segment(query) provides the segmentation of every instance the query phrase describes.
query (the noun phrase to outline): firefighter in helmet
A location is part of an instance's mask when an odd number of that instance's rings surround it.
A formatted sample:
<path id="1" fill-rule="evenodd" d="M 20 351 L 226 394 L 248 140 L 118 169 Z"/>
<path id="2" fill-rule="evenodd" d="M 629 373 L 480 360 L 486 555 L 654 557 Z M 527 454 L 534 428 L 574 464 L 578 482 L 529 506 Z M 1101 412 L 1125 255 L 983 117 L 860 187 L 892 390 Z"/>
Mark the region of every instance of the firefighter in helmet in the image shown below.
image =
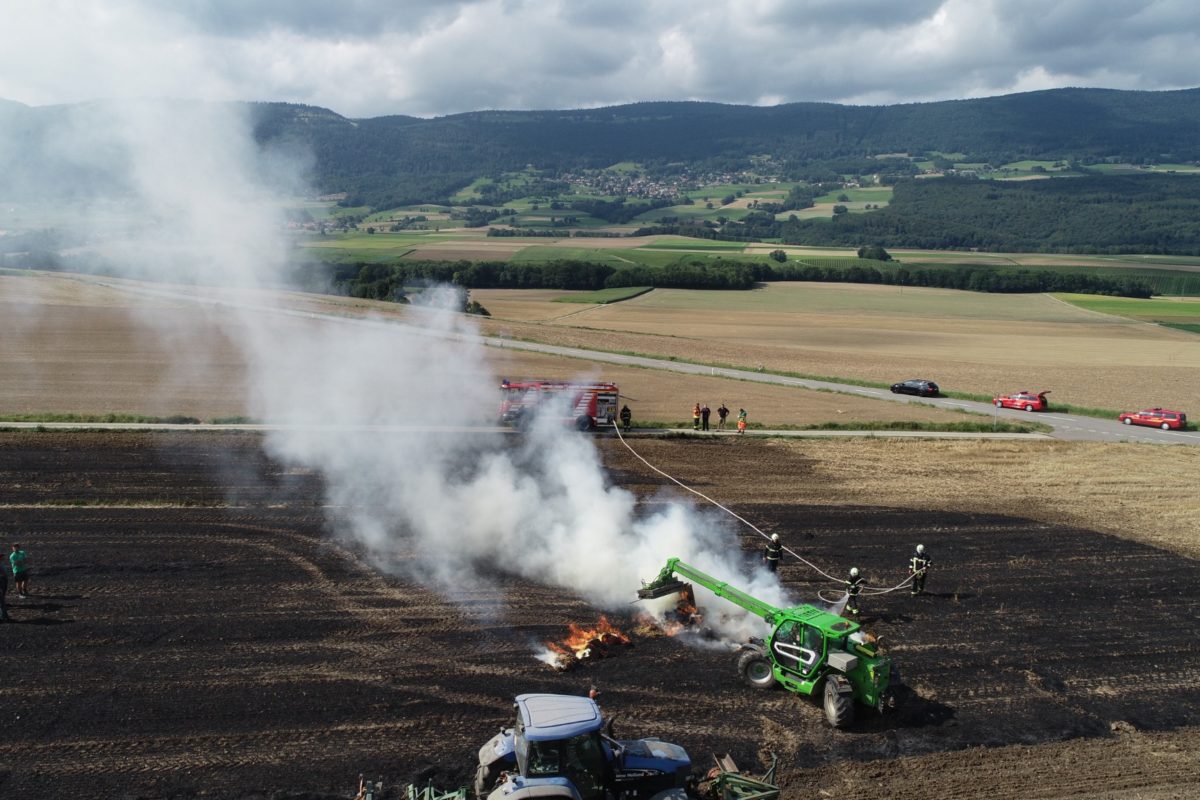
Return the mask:
<path id="1" fill-rule="evenodd" d="M 632 413 L 628 405 L 624 405 L 621 409 L 619 415 L 622 427 L 625 432 L 629 431 L 631 426 Z"/>
<path id="2" fill-rule="evenodd" d="M 849 580 L 843 581 L 846 587 L 847 596 L 846 611 L 851 614 L 857 615 L 861 612 L 858 606 L 858 598 L 861 590 L 862 580 L 858 567 L 852 567 L 849 573 L 850 577 Z"/>
<path id="3" fill-rule="evenodd" d="M 771 537 L 765 548 L 764 555 L 764 559 L 768 570 L 773 573 L 777 572 L 781 556 L 782 548 L 779 535 L 775 532 Z"/>
<path id="4" fill-rule="evenodd" d="M 911 595 L 915 596 L 924 593 L 927 573 L 932 564 L 932 560 L 923 544 L 918 544 L 909 562 L 909 572 L 912 576 Z"/>

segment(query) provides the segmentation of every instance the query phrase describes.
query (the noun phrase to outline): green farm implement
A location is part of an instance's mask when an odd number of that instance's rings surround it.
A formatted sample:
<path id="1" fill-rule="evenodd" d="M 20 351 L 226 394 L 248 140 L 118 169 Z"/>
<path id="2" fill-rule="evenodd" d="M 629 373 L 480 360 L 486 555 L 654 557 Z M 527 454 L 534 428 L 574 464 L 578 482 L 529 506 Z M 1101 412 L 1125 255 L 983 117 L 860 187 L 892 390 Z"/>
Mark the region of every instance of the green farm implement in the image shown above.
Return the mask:
<path id="1" fill-rule="evenodd" d="M 758 690 L 767 690 L 779 685 L 790 691 L 807 696 L 821 696 L 826 717 L 831 725 L 842 729 L 853 724 L 856 705 L 883 711 L 895 705 L 892 683 L 898 682 L 898 673 L 892 661 L 856 623 L 811 605 L 776 608 L 673 557 L 654 579 L 637 592 L 639 599 L 652 599 L 679 593 L 692 593 L 690 581 L 764 619 L 772 628 L 767 639 L 752 639 L 738 649 L 737 668 L 745 683 Z"/>

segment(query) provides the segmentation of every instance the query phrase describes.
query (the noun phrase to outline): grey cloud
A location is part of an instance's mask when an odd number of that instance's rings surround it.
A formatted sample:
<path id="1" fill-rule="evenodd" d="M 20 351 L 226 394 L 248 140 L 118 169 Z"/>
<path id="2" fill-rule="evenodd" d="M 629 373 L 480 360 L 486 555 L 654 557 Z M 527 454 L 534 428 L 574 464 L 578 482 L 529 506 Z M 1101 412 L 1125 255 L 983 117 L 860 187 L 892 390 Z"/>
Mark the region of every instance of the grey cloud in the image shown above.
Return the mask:
<path id="1" fill-rule="evenodd" d="M 171 5 L 142 0 L 112 0 L 108 7 L 124 14 L 119 24 L 62 26 L 67 0 L 13 0 L 33 22 L 10 34 L 0 27 L 0 96 L 28 102 L 63 102 L 114 94 L 111 87 L 122 87 L 122 96 L 156 95 L 306 102 L 356 117 L 390 114 L 438 115 L 482 108 L 534 108 L 596 106 L 636 100 L 695 99 L 740 103 L 784 101 L 899 102 L 971 96 L 1066 85 L 1173 89 L 1198 83 L 1193 67 L 1200 28 L 1190 0 L 905 0 L 655 0 L 443 0 L 352 0 L 340 3 L 311 0 L 189 0 Z"/>
<path id="2" fill-rule="evenodd" d="M 845 0 L 779 0 L 763 14 L 763 23 L 783 26 L 788 34 L 803 31 L 840 31 L 850 36 L 868 30 L 891 29 L 911 25 L 932 16 L 943 4 L 945 0 L 858 0 L 852 3 Z"/>
<path id="3" fill-rule="evenodd" d="M 204 33 L 217 36 L 248 37 L 275 30 L 283 30 L 317 37 L 368 36 L 390 30 L 420 29 L 432 21 L 446 23 L 477 0 L 263 0 L 180 0 L 169 7 L 181 18 L 188 20 Z"/>

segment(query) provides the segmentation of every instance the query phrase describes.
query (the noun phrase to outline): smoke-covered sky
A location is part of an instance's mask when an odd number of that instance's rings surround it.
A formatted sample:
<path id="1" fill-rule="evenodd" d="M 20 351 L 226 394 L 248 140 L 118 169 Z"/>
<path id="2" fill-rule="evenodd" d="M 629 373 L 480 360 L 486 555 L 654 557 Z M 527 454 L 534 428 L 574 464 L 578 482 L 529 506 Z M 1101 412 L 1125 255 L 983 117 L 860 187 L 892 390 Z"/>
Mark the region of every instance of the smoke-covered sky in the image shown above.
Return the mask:
<path id="1" fill-rule="evenodd" d="M 585 107 L 645 100 L 688 99 L 757 104 L 810 100 L 870 104 L 971 97 L 1067 86 L 1094 86 L 1128 89 L 1168 89 L 1195 86 L 1200 16 L 1192 0 L 336 0 L 5 0 L 0 5 L 0 97 L 36 106 L 115 97 L 162 97 L 303 102 L 355 117 L 401 114 L 428 116 L 489 108 L 521 109 Z"/>

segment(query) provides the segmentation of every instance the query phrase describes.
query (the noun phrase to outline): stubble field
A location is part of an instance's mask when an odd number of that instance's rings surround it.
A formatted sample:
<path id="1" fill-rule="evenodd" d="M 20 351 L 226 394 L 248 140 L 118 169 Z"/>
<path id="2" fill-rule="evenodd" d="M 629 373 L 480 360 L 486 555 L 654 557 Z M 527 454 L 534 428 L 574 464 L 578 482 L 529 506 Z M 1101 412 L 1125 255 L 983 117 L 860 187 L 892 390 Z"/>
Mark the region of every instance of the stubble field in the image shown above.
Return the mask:
<path id="1" fill-rule="evenodd" d="M 599 613 L 568 592 L 501 575 L 491 586 L 459 586 L 453 601 L 406 575 L 380 575 L 338 536 L 339 509 L 323 506 L 319 477 L 270 461 L 255 436 L 231 434 L 54 434 L 0 433 L 0 524 L 35 555 L 34 597 L 14 602 L 15 624 L 0 627 L 11 669 L 0 689 L 0 791 L 33 796 L 48 783 L 68 797 L 346 797 L 360 772 L 395 783 L 431 779 L 446 786 L 469 780 L 476 748 L 509 717 L 511 695 L 525 691 L 583 692 L 595 685 L 621 736 L 659 735 L 683 744 L 701 765 L 711 752 L 730 752 L 744 766 L 761 770 L 776 753 L 785 798 L 869 793 L 892 797 L 1182 797 L 1199 776 L 1200 569 L 1195 559 L 1145 543 L 1137 529 L 1115 538 L 1056 514 L 1064 490 L 1043 487 L 1044 498 L 1015 517 L 992 509 L 1015 506 L 1010 490 L 974 471 L 964 478 L 977 497 L 923 496 L 932 475 L 903 488 L 899 479 L 859 486 L 863 470 L 878 475 L 895 456 L 883 442 L 857 442 L 838 449 L 757 440 L 633 440 L 654 463 L 713 494 L 830 570 L 859 565 L 876 585 L 894 582 L 914 541 L 926 542 L 937 559 L 928 597 L 888 595 L 864 604 L 864 621 L 896 656 L 912 695 L 892 717 L 866 717 L 851 731 L 830 730 L 817 706 L 781 692 L 760 694 L 738 683 L 729 653 L 668 638 L 643 638 L 617 657 L 556 674 L 531 656 L 536 645 Z M 599 441 L 612 481 L 640 496 L 646 513 L 671 500 L 669 487 L 612 439 Z M 799 598 L 831 587 L 801 565 L 785 562 L 780 577 Z M 961 445 L 927 444 L 924 460 L 962 467 Z M 1096 518 L 1137 494 L 1090 498 Z M 1087 446 L 1064 446 L 1058 465 L 1093 458 Z M 729 546 L 753 559 L 761 540 L 739 535 Z M 1159 498 L 1187 504 L 1186 490 L 1166 485 Z M 1110 468 L 1137 476 L 1138 459 Z"/>
<path id="2" fill-rule="evenodd" d="M 657 290 L 621 303 L 597 307 L 565 317 L 552 318 L 554 304 L 500 291 L 480 291 L 473 294 L 495 316 L 485 327 L 524 338 L 577 346 L 604 341 L 609 349 L 738 366 L 890 383 L 912 377 L 932 378 L 946 390 L 985 394 L 1050 389 L 1056 401 L 1082 406 L 1128 409 L 1156 406 L 1189 409 L 1200 381 L 1200 338 L 1194 334 L 1076 308 L 1047 295 L 993 295 L 949 290 L 785 282 L 746 292 Z"/>
<path id="3" fill-rule="evenodd" d="M 204 419 L 248 415 L 245 357 L 235 342 L 243 325 L 235 313 L 174 300 L 134 294 L 89 282 L 51 276 L 24 277 L 0 276 L 0 309 L 10 326 L 0 343 L 0 414 L 69 413 L 99 414 L 127 413 L 163 416 L 179 414 Z M 714 411 L 723 402 L 735 410 L 745 406 L 756 423 L 801 425 L 828 422 L 912 421 L 955 422 L 969 417 L 924 405 L 883 403 L 865 398 L 698 376 L 676 375 L 502 348 L 489 348 L 490 378 L 498 387 L 501 377 L 595 378 L 617 382 L 638 420 L 685 421 L 694 403 L 708 403 Z M 289 309 L 356 318 L 368 316 L 404 320 L 405 310 L 389 304 L 317 295 L 292 294 L 284 302 Z M 547 301 L 563 293 L 532 292 L 523 308 L 561 315 L 592 307 Z M 280 336 L 293 326 L 338 324 L 334 322 L 279 318 Z M 591 339 L 587 345 L 607 350 L 604 335 Z"/>

